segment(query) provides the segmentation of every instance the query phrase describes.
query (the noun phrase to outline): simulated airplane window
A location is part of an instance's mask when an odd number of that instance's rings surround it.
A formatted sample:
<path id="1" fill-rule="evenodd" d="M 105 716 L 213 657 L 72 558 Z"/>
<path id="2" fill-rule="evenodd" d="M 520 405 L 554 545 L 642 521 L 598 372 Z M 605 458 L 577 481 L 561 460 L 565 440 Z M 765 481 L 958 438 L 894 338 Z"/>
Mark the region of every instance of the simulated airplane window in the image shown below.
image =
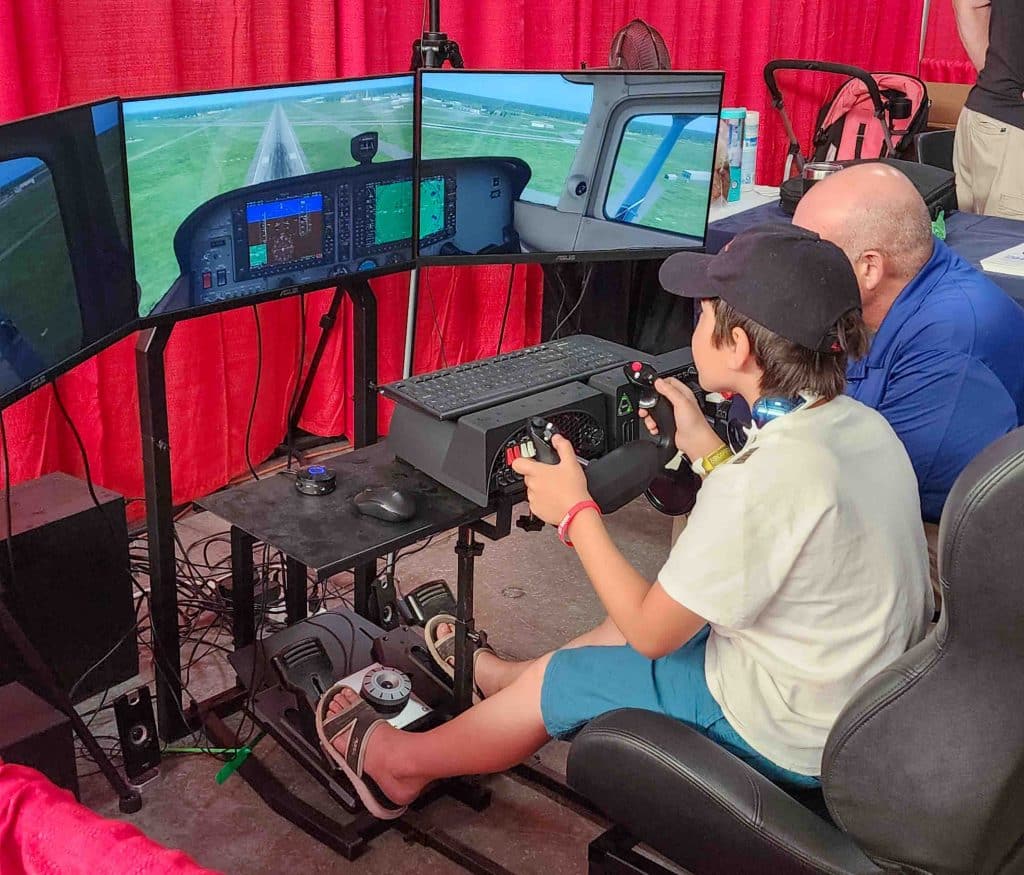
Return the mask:
<path id="1" fill-rule="evenodd" d="M 412 262 L 413 77 L 399 76 L 138 100 L 124 103 L 134 255 L 141 294 L 138 314 L 156 316 L 196 308 L 246 303 L 271 293 L 326 285 L 353 274 L 397 269 Z"/>
<path id="2" fill-rule="evenodd" d="M 76 107 L 0 126 L 0 405 L 13 401 L 43 380 L 69 368 L 104 341 L 110 342 L 127 333 L 135 324 L 137 305 L 128 244 L 120 102 L 115 100 L 90 106 Z"/>
<path id="3" fill-rule="evenodd" d="M 51 172 L 41 159 L 32 156 L 0 162 L 0 395 L 75 353 L 82 345 L 83 331 L 69 251 Z"/>
<path id="4" fill-rule="evenodd" d="M 605 206 L 605 218 L 698 237 L 704 236 L 712 174 L 707 168 L 713 165 L 717 127 L 717 115 L 644 115 L 631 118 L 625 127 L 615 162 Z M 661 172 L 651 172 L 656 164 L 661 164 Z M 640 171 L 651 167 L 650 178 Z M 659 160 L 659 152 L 667 152 L 663 160 Z"/>
<path id="5" fill-rule="evenodd" d="M 703 247 L 710 201 L 711 180 L 723 81 L 720 73 L 623 73 L 615 71 L 579 71 L 568 73 L 475 72 L 440 70 L 421 72 L 419 256 L 435 263 L 462 259 L 491 260 L 505 254 L 513 260 L 664 256 L 664 250 Z"/>

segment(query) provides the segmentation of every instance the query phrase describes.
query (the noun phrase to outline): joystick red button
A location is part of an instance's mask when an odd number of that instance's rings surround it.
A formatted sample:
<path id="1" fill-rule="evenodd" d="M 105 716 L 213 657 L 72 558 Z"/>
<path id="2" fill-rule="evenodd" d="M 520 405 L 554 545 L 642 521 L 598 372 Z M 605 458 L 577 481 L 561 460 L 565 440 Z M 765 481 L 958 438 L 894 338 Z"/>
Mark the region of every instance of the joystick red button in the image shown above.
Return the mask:
<path id="1" fill-rule="evenodd" d="M 632 362 L 631 367 L 634 373 L 639 373 L 642 369 L 643 365 L 639 362 Z"/>

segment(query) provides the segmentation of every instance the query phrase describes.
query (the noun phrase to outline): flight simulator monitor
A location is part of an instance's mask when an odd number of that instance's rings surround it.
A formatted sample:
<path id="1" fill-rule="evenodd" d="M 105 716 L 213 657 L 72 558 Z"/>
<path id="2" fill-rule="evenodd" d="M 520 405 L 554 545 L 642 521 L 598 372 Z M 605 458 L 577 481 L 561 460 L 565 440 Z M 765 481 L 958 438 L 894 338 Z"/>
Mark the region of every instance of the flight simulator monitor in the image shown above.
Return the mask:
<path id="1" fill-rule="evenodd" d="M 704 72 L 480 72 L 441 70 L 420 72 L 420 156 L 419 256 L 426 263 L 664 257 L 667 251 L 704 247 L 724 74 Z"/>
<path id="2" fill-rule="evenodd" d="M 339 278 L 384 272 L 411 266 L 413 255 L 413 156 L 414 80 L 411 74 L 387 77 L 132 100 L 124 104 L 133 247 L 140 294 L 139 316 L 180 318 L 308 288 L 326 287 Z"/>
<path id="3" fill-rule="evenodd" d="M 0 126 L 0 406 L 8 404 L 135 328 L 137 304 L 129 244 L 120 102 L 111 101 L 66 109 Z"/>

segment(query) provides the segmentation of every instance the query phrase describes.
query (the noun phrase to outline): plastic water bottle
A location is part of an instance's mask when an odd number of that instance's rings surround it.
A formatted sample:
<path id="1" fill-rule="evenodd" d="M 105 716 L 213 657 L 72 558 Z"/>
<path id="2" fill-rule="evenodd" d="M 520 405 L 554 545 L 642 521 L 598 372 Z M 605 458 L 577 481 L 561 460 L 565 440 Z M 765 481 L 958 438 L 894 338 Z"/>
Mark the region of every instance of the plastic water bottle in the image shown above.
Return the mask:
<path id="1" fill-rule="evenodd" d="M 744 191 L 751 191 L 755 184 L 756 162 L 759 128 L 759 112 L 748 110 L 745 118 L 742 155 L 742 163 L 741 186 Z"/>
<path id="2" fill-rule="evenodd" d="M 739 201 L 741 194 L 742 164 L 744 129 L 746 112 L 745 108 L 728 108 L 722 110 L 721 117 L 727 127 L 726 142 L 730 173 L 730 185 L 726 201 L 732 202 Z"/>

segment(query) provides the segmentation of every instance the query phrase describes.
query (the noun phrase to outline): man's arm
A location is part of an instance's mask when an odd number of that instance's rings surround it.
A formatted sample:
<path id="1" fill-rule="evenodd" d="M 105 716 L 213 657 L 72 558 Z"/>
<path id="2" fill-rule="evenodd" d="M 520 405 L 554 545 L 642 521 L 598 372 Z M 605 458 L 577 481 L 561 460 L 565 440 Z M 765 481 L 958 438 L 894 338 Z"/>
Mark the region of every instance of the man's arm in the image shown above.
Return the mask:
<path id="1" fill-rule="evenodd" d="M 959 35 L 962 43 L 972 63 L 979 72 L 984 68 L 989 42 L 989 28 L 991 12 L 991 0 L 953 0 Z"/>
<path id="2" fill-rule="evenodd" d="M 658 583 L 651 585 L 625 558 L 611 539 L 599 515 L 592 509 L 577 515 L 569 535 L 597 594 L 610 617 L 634 650 L 651 659 L 657 659 L 679 648 L 706 624 L 706 620 L 691 611 L 669 596 Z"/>

